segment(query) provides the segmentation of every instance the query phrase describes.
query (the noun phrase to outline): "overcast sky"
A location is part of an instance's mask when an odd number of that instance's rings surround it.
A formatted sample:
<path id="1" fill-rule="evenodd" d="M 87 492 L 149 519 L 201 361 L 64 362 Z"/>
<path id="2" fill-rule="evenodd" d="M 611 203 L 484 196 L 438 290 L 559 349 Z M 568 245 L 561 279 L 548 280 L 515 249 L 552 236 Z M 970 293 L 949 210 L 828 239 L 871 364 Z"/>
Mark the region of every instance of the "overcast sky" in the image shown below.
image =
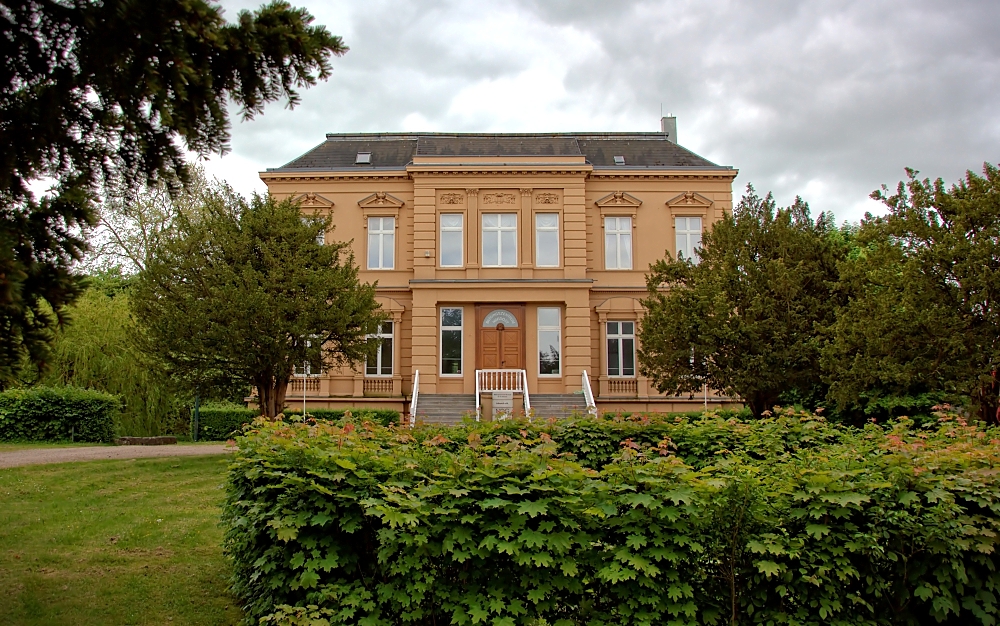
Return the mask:
<path id="1" fill-rule="evenodd" d="M 231 154 L 211 160 L 207 169 L 244 192 L 265 190 L 256 172 L 286 163 L 324 140 L 325 133 L 413 131 L 466 132 L 658 131 L 660 112 L 677 115 L 679 143 L 708 159 L 741 170 L 734 189 L 737 198 L 749 181 L 760 191 L 773 191 L 780 205 L 801 194 L 814 211 L 833 211 L 839 220 L 854 220 L 880 207 L 867 195 L 884 182 L 894 186 L 908 166 L 953 183 L 968 169 L 980 172 L 984 161 L 1000 162 L 1000 2 L 838 1 L 703 2 L 563 0 L 345 1 L 292 0 L 293 6 L 303 6 L 351 48 L 344 57 L 334 59 L 332 79 L 302 92 L 302 103 L 292 111 L 272 103 L 258 119 L 242 123 L 234 116 Z M 257 8 L 261 1 L 222 1 L 231 22 L 241 8 Z"/>

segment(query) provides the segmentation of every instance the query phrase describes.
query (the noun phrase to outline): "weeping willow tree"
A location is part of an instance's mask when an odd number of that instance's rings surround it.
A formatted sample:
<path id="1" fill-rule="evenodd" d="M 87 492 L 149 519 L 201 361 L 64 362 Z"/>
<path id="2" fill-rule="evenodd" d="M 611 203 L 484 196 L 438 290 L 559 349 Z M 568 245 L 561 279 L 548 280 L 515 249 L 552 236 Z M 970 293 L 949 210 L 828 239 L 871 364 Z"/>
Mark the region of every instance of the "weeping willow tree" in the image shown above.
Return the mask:
<path id="1" fill-rule="evenodd" d="M 120 396 L 125 401 L 118 431 L 124 436 L 152 436 L 164 434 L 176 418 L 180 402 L 162 371 L 137 347 L 134 336 L 135 324 L 129 312 L 128 292 L 119 281 L 105 279 L 94 282 L 70 309 L 71 322 L 58 332 L 52 348 L 51 358 L 38 383 L 50 385 L 67 385 L 100 390 Z"/>

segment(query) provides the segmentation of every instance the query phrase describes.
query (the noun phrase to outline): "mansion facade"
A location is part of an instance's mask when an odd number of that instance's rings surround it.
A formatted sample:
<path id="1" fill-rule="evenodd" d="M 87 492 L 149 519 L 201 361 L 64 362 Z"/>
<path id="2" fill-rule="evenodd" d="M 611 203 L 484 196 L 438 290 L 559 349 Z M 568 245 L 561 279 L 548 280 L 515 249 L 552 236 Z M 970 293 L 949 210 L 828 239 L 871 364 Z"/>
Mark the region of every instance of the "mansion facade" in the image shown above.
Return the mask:
<path id="1" fill-rule="evenodd" d="M 380 329 L 381 345 L 377 355 L 355 371 L 345 369 L 296 376 L 287 392 L 290 405 L 303 401 L 311 408 L 391 407 L 431 421 L 478 411 L 485 419 L 499 411 L 533 408 L 536 415 L 563 414 L 568 410 L 682 411 L 729 401 L 711 394 L 668 398 L 660 394 L 639 374 L 635 338 L 648 266 L 666 253 L 693 259 L 704 229 L 732 207 L 733 168 L 716 165 L 674 143 L 672 118 L 664 118 L 661 133 L 446 134 L 442 133 L 329 134 L 323 143 L 286 165 L 260 173 L 272 196 L 298 200 L 304 213 L 332 214 L 334 229 L 328 240 L 351 241 L 362 281 L 377 283 L 377 299 L 390 318 Z"/>

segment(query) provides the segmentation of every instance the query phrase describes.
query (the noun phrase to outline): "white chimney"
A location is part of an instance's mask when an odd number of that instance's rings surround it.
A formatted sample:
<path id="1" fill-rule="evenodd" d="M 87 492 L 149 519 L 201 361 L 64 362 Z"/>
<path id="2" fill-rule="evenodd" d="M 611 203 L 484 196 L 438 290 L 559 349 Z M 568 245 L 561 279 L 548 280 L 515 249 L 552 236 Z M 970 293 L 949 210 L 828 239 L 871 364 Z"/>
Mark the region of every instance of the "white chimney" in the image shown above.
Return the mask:
<path id="1" fill-rule="evenodd" d="M 675 116 L 668 116 L 666 117 L 661 117 L 661 132 L 666 135 L 666 139 L 676 144 L 677 142 L 677 124 Z"/>

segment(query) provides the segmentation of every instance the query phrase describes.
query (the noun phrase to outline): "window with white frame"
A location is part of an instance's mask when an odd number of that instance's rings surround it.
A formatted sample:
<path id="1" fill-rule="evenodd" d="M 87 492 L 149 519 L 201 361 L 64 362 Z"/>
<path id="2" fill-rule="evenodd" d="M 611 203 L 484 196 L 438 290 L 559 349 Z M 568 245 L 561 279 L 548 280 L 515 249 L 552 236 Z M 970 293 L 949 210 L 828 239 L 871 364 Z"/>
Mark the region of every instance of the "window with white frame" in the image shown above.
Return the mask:
<path id="1" fill-rule="evenodd" d="M 463 228 L 464 214 L 440 214 L 440 266 L 445 267 L 461 267 L 463 263 L 463 249 L 464 245 Z"/>
<path id="2" fill-rule="evenodd" d="M 393 373 L 393 321 L 386 321 L 381 323 L 377 332 L 369 336 L 379 340 L 380 343 L 375 356 L 368 359 L 366 365 L 366 376 L 391 376 Z"/>
<path id="3" fill-rule="evenodd" d="M 632 217 L 605 217 L 605 241 L 606 269 L 632 269 Z"/>
<path id="4" fill-rule="evenodd" d="M 535 240 L 536 248 L 535 267 L 559 267 L 559 213 L 536 213 L 535 218 Z"/>
<path id="5" fill-rule="evenodd" d="M 701 247 L 702 233 L 702 217 L 675 217 L 676 244 L 677 259 L 683 258 L 691 261 L 697 263 L 699 259 L 697 249 Z"/>
<path id="6" fill-rule="evenodd" d="M 441 308 L 441 375 L 462 375 L 463 327 L 463 308 Z"/>
<path id="7" fill-rule="evenodd" d="M 515 213 L 482 214 L 482 263 L 484 267 L 515 267 L 517 256 L 517 217 Z"/>
<path id="8" fill-rule="evenodd" d="M 557 307 L 538 307 L 538 340 L 539 362 L 539 376 L 557 376 L 561 374 L 561 309 Z"/>
<path id="9" fill-rule="evenodd" d="M 391 217 L 368 217 L 368 270 L 390 270 L 394 268 L 395 218 Z"/>
<path id="10" fill-rule="evenodd" d="M 606 326 L 607 334 L 607 349 L 608 377 L 635 377 L 635 345 L 634 322 L 627 321 L 607 322 Z"/>

